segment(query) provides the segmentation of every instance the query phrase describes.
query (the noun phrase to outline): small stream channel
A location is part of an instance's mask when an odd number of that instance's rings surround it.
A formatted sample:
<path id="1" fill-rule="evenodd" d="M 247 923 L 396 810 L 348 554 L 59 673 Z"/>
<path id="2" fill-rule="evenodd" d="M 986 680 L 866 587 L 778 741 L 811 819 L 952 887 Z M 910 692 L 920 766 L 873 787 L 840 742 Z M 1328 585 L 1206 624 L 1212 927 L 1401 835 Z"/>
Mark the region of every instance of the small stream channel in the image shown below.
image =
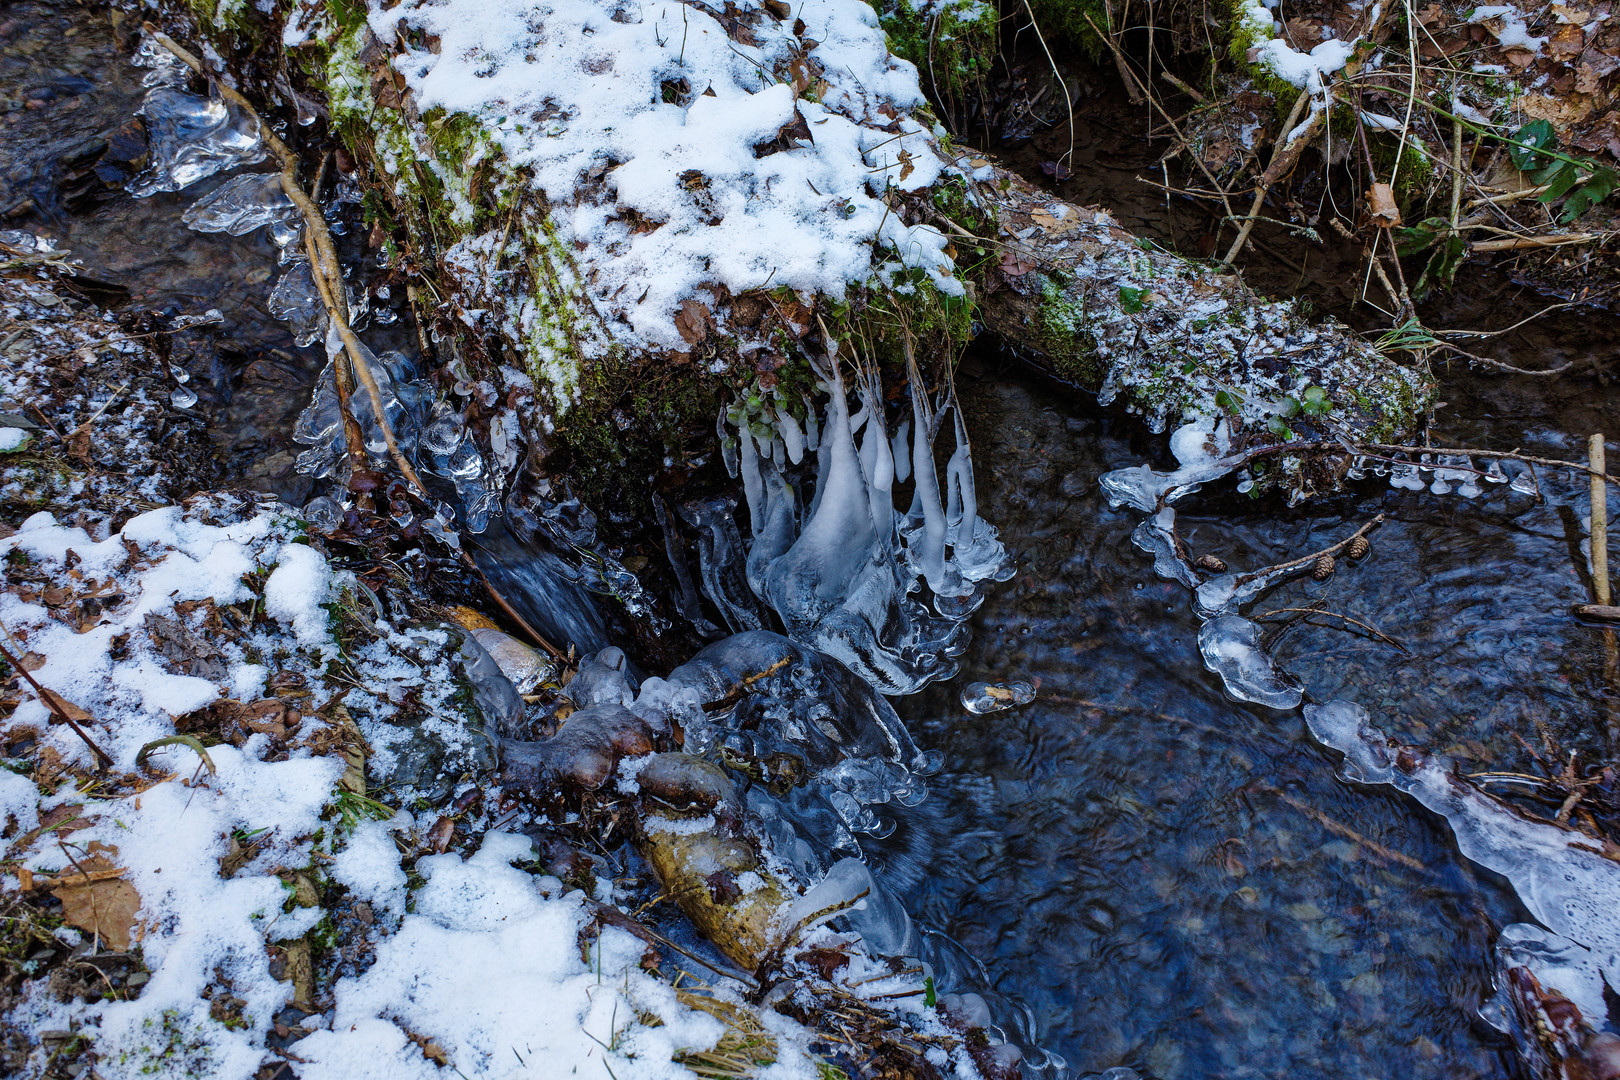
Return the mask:
<path id="1" fill-rule="evenodd" d="M 980 507 L 1016 558 L 1017 572 L 979 611 L 959 678 L 896 703 L 920 745 L 945 753 L 910 854 L 918 869 L 904 898 L 915 919 L 954 937 L 985 965 L 989 983 L 1032 1008 L 1042 1044 L 1066 1057 L 1075 1076 L 1123 1065 L 1155 1078 L 1498 1076 L 1510 1071 L 1507 1044 L 1474 1016 L 1490 991 L 1490 948 L 1498 927 L 1527 917 L 1506 882 L 1462 859 L 1446 825 L 1401 796 L 1336 780 L 1337 756 L 1311 740 L 1300 717 L 1233 704 L 1197 658 L 1197 622 L 1185 589 L 1153 577 L 1150 558 L 1130 543 L 1138 514 L 1110 509 L 1096 487 L 1101 472 L 1165 457 L 1161 439 L 983 349 L 958 378 L 978 451 Z M 1371 556 L 1318 583 L 1306 576 L 1260 599 L 1277 657 L 1317 698 L 1361 701 L 1392 736 L 1455 758 L 1464 771 L 1541 772 L 1534 755 L 1607 758 L 1616 691 L 1603 683 L 1603 635 L 1567 614 L 1589 591 L 1580 545 L 1586 482 L 1542 473 L 1542 500 L 1497 486 L 1476 499 L 1396 491 L 1374 476 L 1347 494 L 1294 511 L 1240 497 L 1227 485 L 1180 503 L 1180 533 L 1192 548 L 1243 568 L 1280 562 L 1328 545 L 1382 511 Z M 52 161 L 127 121 L 143 92 L 103 13 L 64 4 L 26 3 L 0 14 L 0 147 L 6 222 L 54 239 L 125 304 L 223 312 L 202 378 L 204 406 L 221 417 L 221 453 L 251 482 L 297 503 L 309 485 L 291 472 L 291 427 L 323 358 L 299 348 L 265 309 L 276 250 L 260 232 L 242 239 L 186 230 L 178 214 L 215 182 L 139 201 L 110 186 L 65 206 L 51 183 Z M 1613 391 L 1590 383 L 1448 376 L 1437 440 L 1573 458 L 1617 403 Z M 956 700 L 965 682 L 1019 677 L 1039 687 L 1034 704 L 988 716 L 969 715 Z M 1520 362 L 1552 361 L 1589 347 L 1576 316 L 1504 342 Z M 1512 321 L 1475 298 L 1507 284 L 1480 276 L 1460 283 L 1452 315 Z M 1300 618 L 1310 604 L 1338 614 Z M 1310 287 L 1338 288 L 1324 273 Z"/>
<path id="2" fill-rule="evenodd" d="M 1150 558 L 1129 542 L 1138 514 L 1110 510 L 1094 485 L 1098 473 L 1138 462 L 1151 448 L 1094 407 L 1027 379 L 971 369 L 961 383 L 987 463 L 980 493 L 1020 569 L 981 609 L 960 680 L 1024 677 L 1040 687 L 1034 704 L 983 718 L 966 713 L 950 686 L 933 687 L 899 706 L 923 745 L 943 751 L 951 775 L 934 780 L 949 851 L 907 903 L 986 962 L 993 984 L 1034 1008 L 1046 1041 L 1082 1075 L 1123 1063 L 1153 1077 L 1503 1075 L 1496 1037 L 1472 1016 L 1490 992 L 1489 949 L 1497 927 L 1525 917 L 1510 887 L 1459 857 L 1448 827 L 1403 799 L 1336 780 L 1337 755 L 1313 742 L 1299 716 L 1232 704 L 1196 656 L 1197 622 L 1184 589 L 1153 577 Z M 1320 700 L 1341 696 L 1364 703 L 1393 737 L 1454 756 L 1465 770 L 1535 771 L 1520 736 L 1545 755 L 1538 721 L 1563 748 L 1605 756 L 1601 635 L 1566 614 L 1588 591 L 1572 560 L 1586 484 L 1544 476 L 1545 505 L 1500 486 L 1478 500 L 1395 491 L 1380 483 L 1297 514 L 1229 495 L 1187 499 L 1178 519 L 1188 546 L 1242 567 L 1272 564 L 1327 546 L 1382 510 L 1388 516 L 1365 563 L 1344 562 L 1325 584 L 1305 577 L 1261 599 L 1279 659 Z M 1462 440 L 1578 457 L 1576 437 L 1485 419 L 1457 427 Z M 1282 629 L 1313 601 L 1399 640 L 1408 653 L 1328 616 Z"/>

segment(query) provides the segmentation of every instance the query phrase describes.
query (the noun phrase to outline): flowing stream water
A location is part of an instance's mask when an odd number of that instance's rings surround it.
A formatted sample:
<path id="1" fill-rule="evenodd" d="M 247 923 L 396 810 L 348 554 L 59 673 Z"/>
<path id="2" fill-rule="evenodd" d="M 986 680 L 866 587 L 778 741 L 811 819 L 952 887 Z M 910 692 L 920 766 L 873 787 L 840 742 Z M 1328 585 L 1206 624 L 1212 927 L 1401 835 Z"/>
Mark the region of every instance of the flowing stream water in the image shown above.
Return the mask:
<path id="1" fill-rule="evenodd" d="M 1506 882 L 1460 858 L 1448 827 L 1401 797 L 1336 780 L 1337 756 L 1311 739 L 1300 716 L 1233 704 L 1197 658 L 1198 625 L 1185 588 L 1153 577 L 1151 559 L 1129 539 L 1140 513 L 1110 510 L 1095 486 L 1099 473 L 1139 462 L 1147 451 L 1136 432 L 1046 386 L 989 371 L 962 380 L 982 454 L 981 504 L 1018 558 L 1019 571 L 980 610 L 960 680 L 1023 678 L 1039 686 L 1034 704 L 984 717 L 965 712 L 947 685 L 906 700 L 900 710 L 924 746 L 944 751 L 950 776 L 935 779 L 949 855 L 907 901 L 985 962 L 995 985 L 1033 1006 L 1050 1045 L 1082 1073 L 1124 1064 L 1154 1076 L 1500 1075 L 1499 1041 L 1472 1016 L 1490 994 L 1489 947 L 1499 926 L 1526 917 Z M 1259 601 L 1278 658 L 1318 700 L 1341 696 L 1366 704 L 1393 737 L 1451 755 L 1468 771 L 1534 769 L 1516 735 L 1540 749 L 1539 719 L 1566 748 L 1606 755 L 1602 635 L 1567 615 L 1588 589 L 1573 560 L 1586 482 L 1543 476 L 1544 506 L 1503 486 L 1476 500 L 1392 490 L 1385 482 L 1294 514 L 1233 496 L 1186 500 L 1178 520 L 1187 545 L 1243 568 L 1273 564 L 1328 546 L 1380 512 L 1388 515 L 1364 563 L 1344 561 L 1325 584 L 1305 576 Z M 1555 456 L 1579 456 L 1579 438 L 1482 420 L 1451 433 Z M 1408 652 L 1327 616 L 1283 630 L 1292 612 L 1315 602 L 1381 630 Z"/>
<path id="2" fill-rule="evenodd" d="M 1234 704 L 1198 659 L 1199 623 L 1184 587 L 1154 577 L 1151 558 L 1131 543 L 1139 512 L 1110 509 L 1097 484 L 1104 471 L 1167 458 L 1163 440 L 983 349 L 970 357 L 957 383 L 976 450 L 980 514 L 997 525 L 1017 568 L 974 616 L 960 676 L 895 702 L 921 749 L 941 752 L 946 766 L 896 848 L 915 867 L 901 898 L 919 924 L 949 933 L 985 966 L 987 983 L 1033 1009 L 1040 1043 L 1066 1057 L 1076 1076 L 1124 1065 L 1156 1078 L 1494 1076 L 1509 1072 L 1507 1042 L 1476 1017 L 1491 992 L 1491 947 L 1501 926 L 1529 918 L 1507 881 L 1461 857 L 1449 826 L 1398 793 L 1337 780 L 1338 755 L 1312 740 L 1300 715 Z M 1254 605 L 1277 660 L 1304 683 L 1309 700 L 1357 700 L 1389 735 L 1454 759 L 1463 772 L 1532 773 L 1572 749 L 1585 761 L 1609 757 L 1617 698 L 1604 678 L 1605 634 L 1568 615 L 1589 593 L 1582 545 L 1586 480 L 1543 471 L 1539 497 L 1502 484 L 1473 499 L 1394 489 L 1374 475 L 1343 496 L 1294 510 L 1237 496 L 1228 481 L 1179 503 L 1179 532 L 1195 554 L 1216 554 L 1237 570 L 1278 563 L 1327 546 L 1383 512 L 1368 559 L 1342 560 L 1327 581 L 1298 577 Z M 111 301 L 223 310 L 216 354 L 197 372 L 207 406 L 232 420 L 225 453 L 262 487 L 301 502 L 309 482 L 292 474 L 290 430 L 322 362 L 264 309 L 277 251 L 266 238 L 190 232 L 178 214 L 219 181 L 139 201 L 111 186 L 68 207 L 50 172 L 73 147 L 126 121 L 143 92 L 101 15 L 54 4 L 12 6 L 0 21 L 9 116 L 0 116 L 7 221 L 70 247 Z M 1572 459 L 1617 403 L 1608 387 L 1448 375 L 1437 439 Z M 1034 702 L 987 716 L 960 704 L 962 685 L 1019 678 L 1037 688 Z M 1526 342 L 1549 358 L 1583 347 L 1573 321 Z"/>

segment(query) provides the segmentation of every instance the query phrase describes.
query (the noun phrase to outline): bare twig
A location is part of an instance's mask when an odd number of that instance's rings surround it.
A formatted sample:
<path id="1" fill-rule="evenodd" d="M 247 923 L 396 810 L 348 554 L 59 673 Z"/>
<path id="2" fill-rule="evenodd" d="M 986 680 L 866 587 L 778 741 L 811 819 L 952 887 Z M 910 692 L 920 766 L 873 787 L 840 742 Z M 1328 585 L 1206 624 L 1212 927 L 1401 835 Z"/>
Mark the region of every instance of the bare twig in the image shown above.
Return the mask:
<path id="1" fill-rule="evenodd" d="M 1281 607 L 1252 617 L 1257 621 L 1265 619 L 1270 616 L 1291 613 L 1306 615 L 1321 615 L 1333 617 L 1364 630 L 1407 655 L 1411 655 L 1409 650 L 1400 642 L 1367 623 L 1327 608 L 1313 607 L 1302 608 L 1296 607 Z"/>
<path id="2" fill-rule="evenodd" d="M 1237 576 L 1234 580 L 1234 584 L 1240 587 L 1253 581 L 1279 573 L 1299 569 L 1314 563 L 1325 556 L 1336 554 L 1383 523 L 1385 515 L 1380 513 L 1349 536 L 1326 548 L 1314 553 Z"/>
<path id="3" fill-rule="evenodd" d="M 306 243 L 310 249 L 313 274 L 330 318 L 348 354 L 350 372 L 366 390 L 378 424 L 395 465 L 425 501 L 430 499 L 427 489 L 399 448 L 383 403 L 381 390 L 363 357 L 362 348 L 348 323 L 348 313 L 338 256 L 318 205 L 297 182 L 298 158 L 260 117 L 251 103 L 231 86 L 216 82 L 220 95 L 243 110 L 258 126 L 261 136 L 282 168 L 280 178 L 283 190 L 304 216 Z M 200 75 L 208 76 L 204 67 L 196 57 L 148 22 L 144 28 L 161 44 Z M 360 468 L 367 460 L 358 429 L 345 422 L 346 440 L 353 465 Z M 336 379 L 344 417 L 350 416 L 343 379 Z"/>
<path id="4" fill-rule="evenodd" d="M 113 759 L 93 741 L 89 735 L 73 720 L 60 705 L 54 692 L 42 686 L 11 652 L 0 645 L 0 655 L 12 669 L 21 675 L 34 689 L 40 701 L 51 713 L 70 727 L 92 751 L 103 768 L 111 768 L 114 764 Z"/>

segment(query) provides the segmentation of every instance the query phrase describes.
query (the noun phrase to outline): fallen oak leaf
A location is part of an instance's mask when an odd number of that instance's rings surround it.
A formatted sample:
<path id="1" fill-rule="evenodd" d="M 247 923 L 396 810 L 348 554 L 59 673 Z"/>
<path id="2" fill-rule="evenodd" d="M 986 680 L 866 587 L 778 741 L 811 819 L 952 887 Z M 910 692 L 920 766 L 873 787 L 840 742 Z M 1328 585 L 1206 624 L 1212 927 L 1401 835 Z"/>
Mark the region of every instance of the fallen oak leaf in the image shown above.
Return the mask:
<path id="1" fill-rule="evenodd" d="M 1035 268 L 1036 264 L 1032 259 L 1008 251 L 1003 254 L 999 267 L 1002 273 L 1009 277 L 1020 277 Z"/>
<path id="2" fill-rule="evenodd" d="M 1389 184 L 1373 183 L 1369 187 L 1364 196 L 1367 203 L 1370 217 L 1373 224 L 1378 227 L 1393 228 L 1399 226 L 1402 220 L 1400 211 L 1396 203 L 1393 189 Z"/>
<path id="3" fill-rule="evenodd" d="M 133 885 L 122 877 L 126 871 L 112 862 L 110 857 L 118 854 L 117 849 L 93 840 L 88 848 L 89 856 L 73 861 L 78 873 L 59 875 L 49 887 L 51 892 L 62 904 L 62 918 L 68 925 L 93 934 L 114 951 L 126 952 L 132 943 L 130 930 L 142 905 L 139 894 Z"/>
<path id="4" fill-rule="evenodd" d="M 48 688 L 41 686 L 35 691 L 43 703 L 54 713 L 75 723 L 89 722 L 92 718 L 90 714 L 75 704 Z M 21 665 L 26 672 L 36 669 Z"/>

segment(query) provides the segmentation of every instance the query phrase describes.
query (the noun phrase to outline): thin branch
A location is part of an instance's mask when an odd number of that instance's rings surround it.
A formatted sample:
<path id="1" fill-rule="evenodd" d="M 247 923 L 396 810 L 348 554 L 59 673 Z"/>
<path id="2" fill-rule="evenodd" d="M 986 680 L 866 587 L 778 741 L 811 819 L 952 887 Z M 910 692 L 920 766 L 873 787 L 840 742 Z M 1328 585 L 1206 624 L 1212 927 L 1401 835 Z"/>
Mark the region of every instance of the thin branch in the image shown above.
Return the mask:
<path id="1" fill-rule="evenodd" d="M 0 656 L 34 688 L 39 699 L 51 713 L 70 727 L 93 752 L 103 768 L 111 768 L 114 764 L 113 759 L 93 741 L 89 735 L 74 721 L 58 703 L 58 699 L 54 692 L 42 686 L 22 664 L 20 660 L 4 647 L 0 645 Z"/>

